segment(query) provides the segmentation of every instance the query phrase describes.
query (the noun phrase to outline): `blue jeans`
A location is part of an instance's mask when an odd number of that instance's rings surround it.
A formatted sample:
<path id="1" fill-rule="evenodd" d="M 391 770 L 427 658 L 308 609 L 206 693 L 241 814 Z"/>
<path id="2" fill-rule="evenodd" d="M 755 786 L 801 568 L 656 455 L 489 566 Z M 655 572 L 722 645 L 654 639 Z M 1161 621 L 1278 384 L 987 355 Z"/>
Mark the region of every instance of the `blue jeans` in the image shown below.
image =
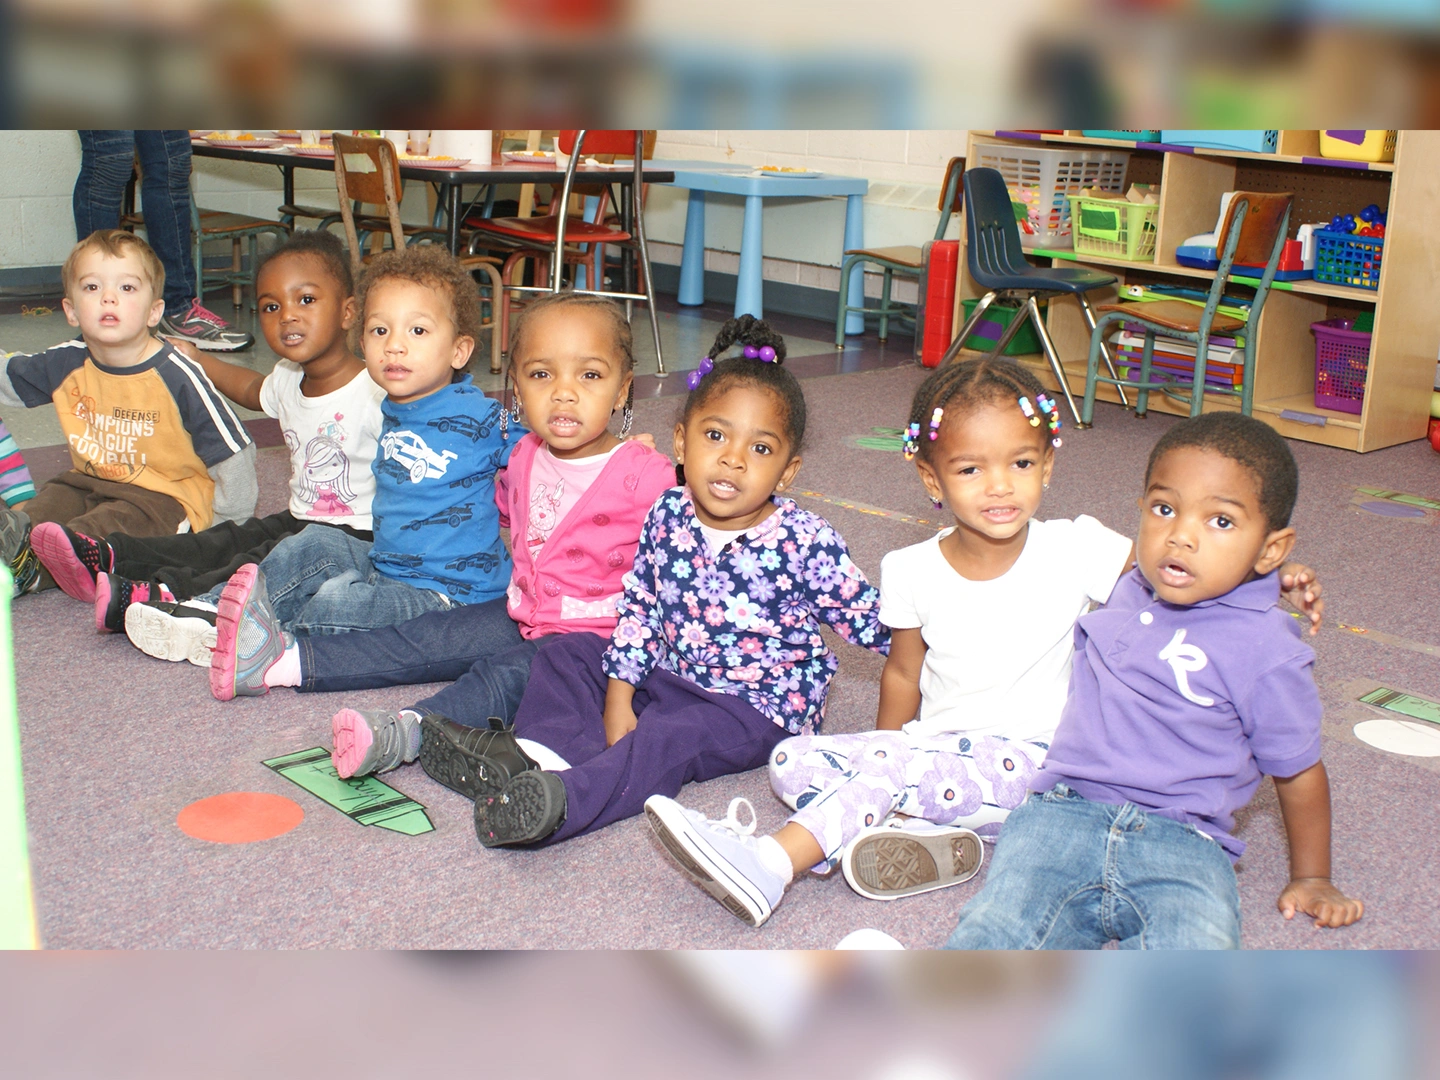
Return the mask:
<path id="1" fill-rule="evenodd" d="M 1031 796 L 1009 816 L 996 847 L 984 887 L 964 908 L 946 946 L 955 949 L 1094 949 L 1113 939 L 1123 949 L 1239 949 L 1241 925 L 1237 883 L 1229 857 L 1222 847 L 1193 826 L 1147 812 L 1132 804 L 1112 805 L 1084 799 L 1062 784 L 1049 793 Z"/>
<path id="2" fill-rule="evenodd" d="M 453 606 L 451 600 L 432 590 L 419 588 L 382 574 L 368 558 L 372 544 L 333 527 L 311 526 L 277 544 L 259 564 L 265 575 L 267 593 L 281 627 L 298 635 L 334 634 L 392 626 L 428 612 L 447 610 Z M 225 586 L 217 586 L 201 598 L 217 604 Z"/>
<path id="3" fill-rule="evenodd" d="M 369 632 L 300 638 L 301 692 L 328 692 L 454 680 L 451 685 L 412 706 L 415 710 L 440 714 L 466 726 L 485 727 L 489 717 L 499 717 L 507 726 L 512 723 L 528 681 L 532 659 L 544 638 L 525 640 L 508 612 L 506 597 L 429 613 L 393 626 Z"/>
<path id="4" fill-rule="evenodd" d="M 164 293 L 167 315 L 182 316 L 198 293 L 191 244 L 190 183 L 192 151 L 188 130 L 79 130 L 83 158 L 73 193 L 73 210 L 78 241 L 98 230 L 118 228 L 124 189 L 131 176 L 134 159 L 138 151 L 142 172 L 141 195 L 147 240 L 160 259 L 166 274 Z"/>

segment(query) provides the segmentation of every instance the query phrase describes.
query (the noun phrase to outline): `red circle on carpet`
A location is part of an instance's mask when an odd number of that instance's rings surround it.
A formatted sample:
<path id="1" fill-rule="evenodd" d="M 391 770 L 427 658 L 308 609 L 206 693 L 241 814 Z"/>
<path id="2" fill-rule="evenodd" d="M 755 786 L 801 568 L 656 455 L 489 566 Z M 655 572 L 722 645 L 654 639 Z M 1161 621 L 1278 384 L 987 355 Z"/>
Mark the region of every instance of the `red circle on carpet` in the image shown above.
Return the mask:
<path id="1" fill-rule="evenodd" d="M 235 844 L 253 842 L 273 838 L 294 829 L 303 819 L 304 813 L 301 807 L 291 799 L 272 794 L 252 792 L 231 792 L 199 800 L 185 807 L 177 816 L 176 825 L 187 835 L 210 842 Z"/>

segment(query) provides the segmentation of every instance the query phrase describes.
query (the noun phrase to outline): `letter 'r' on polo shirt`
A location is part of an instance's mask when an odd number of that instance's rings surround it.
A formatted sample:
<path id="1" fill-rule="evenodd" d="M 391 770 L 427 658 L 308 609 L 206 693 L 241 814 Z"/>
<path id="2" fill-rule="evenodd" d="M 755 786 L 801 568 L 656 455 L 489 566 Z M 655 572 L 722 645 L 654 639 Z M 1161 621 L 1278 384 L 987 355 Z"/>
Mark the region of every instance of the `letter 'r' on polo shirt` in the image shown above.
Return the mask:
<path id="1" fill-rule="evenodd" d="M 1031 786 L 1042 793 L 1062 782 L 1085 798 L 1111 804 L 1129 803 L 1199 827 L 1238 859 L 1245 845 L 1230 835 L 1236 811 L 1249 802 L 1264 775 L 1291 777 L 1319 762 L 1322 706 L 1313 677 L 1314 652 L 1302 642 L 1298 621 L 1280 609 L 1278 571 L 1239 586 L 1228 594 L 1187 607 L 1158 601 L 1138 569 L 1120 579 L 1106 607 L 1081 617 L 1076 627 L 1076 652 L 1069 697 L 1047 760 Z"/>

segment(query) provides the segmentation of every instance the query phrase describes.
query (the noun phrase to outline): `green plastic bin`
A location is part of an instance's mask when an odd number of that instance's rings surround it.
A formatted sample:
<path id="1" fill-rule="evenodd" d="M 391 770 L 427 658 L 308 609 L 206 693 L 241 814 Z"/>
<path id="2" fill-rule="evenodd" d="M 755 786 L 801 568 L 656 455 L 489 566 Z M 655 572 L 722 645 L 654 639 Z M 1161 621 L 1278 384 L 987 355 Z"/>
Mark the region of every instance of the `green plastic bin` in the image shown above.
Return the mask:
<path id="1" fill-rule="evenodd" d="M 1026 318 L 1025 308 L 1003 307 L 996 301 L 987 308 L 982 318 L 965 342 L 964 348 L 975 351 L 990 352 L 1001 338 L 1015 316 Z M 1003 355 L 1014 356 L 1041 353 L 1042 347 L 1034 328 L 1027 321 L 1004 351 Z M 964 318 L 967 322 L 979 299 L 963 299 L 962 303 L 964 310 Z M 1043 302 L 1040 306 L 1043 315 L 1046 306 Z"/>

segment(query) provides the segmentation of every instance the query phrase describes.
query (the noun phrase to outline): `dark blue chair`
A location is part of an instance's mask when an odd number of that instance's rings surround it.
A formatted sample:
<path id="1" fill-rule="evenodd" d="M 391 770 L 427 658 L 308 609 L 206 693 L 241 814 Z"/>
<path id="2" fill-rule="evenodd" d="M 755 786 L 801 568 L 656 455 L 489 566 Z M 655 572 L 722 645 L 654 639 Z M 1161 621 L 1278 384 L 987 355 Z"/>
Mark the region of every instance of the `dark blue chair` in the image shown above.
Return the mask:
<path id="1" fill-rule="evenodd" d="M 953 360 L 990 305 L 997 300 L 1019 301 L 1036 332 L 1048 361 L 1078 425 L 1081 413 L 1070 390 L 1066 375 L 1039 308 L 1038 299 L 1069 295 L 1077 297 L 1086 323 L 1093 333 L 1097 321 L 1085 293 L 1117 283 L 1114 275 L 1080 267 L 1034 267 L 1025 258 L 1009 192 L 999 170 L 978 168 L 966 171 L 963 177 L 967 225 L 966 256 L 970 278 L 987 290 L 941 360 L 942 365 Z M 996 357 L 1008 346 L 1026 320 L 1017 313 L 989 357 Z M 1112 377 L 1117 375 L 1108 350 L 1103 351 Z M 1128 405 L 1121 388 L 1121 399 Z"/>

